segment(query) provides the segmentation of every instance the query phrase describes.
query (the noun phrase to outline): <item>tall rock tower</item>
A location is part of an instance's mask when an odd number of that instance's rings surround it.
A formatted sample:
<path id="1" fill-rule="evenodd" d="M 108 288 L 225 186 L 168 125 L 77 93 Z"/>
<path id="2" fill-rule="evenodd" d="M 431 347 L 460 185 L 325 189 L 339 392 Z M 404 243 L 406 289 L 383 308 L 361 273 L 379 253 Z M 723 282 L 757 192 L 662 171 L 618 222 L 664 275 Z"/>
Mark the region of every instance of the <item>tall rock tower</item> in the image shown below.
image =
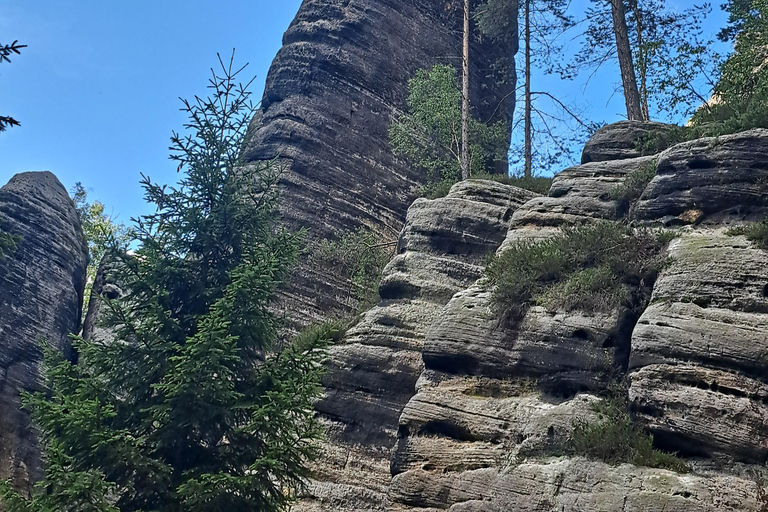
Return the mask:
<path id="1" fill-rule="evenodd" d="M 417 70 L 441 63 L 460 67 L 463 2 L 456 0 L 304 0 L 295 18 L 284 35 L 282 47 L 273 62 L 267 78 L 262 105 L 251 124 L 244 160 L 251 162 L 281 158 L 290 170 L 284 177 L 283 216 L 289 226 L 307 228 L 310 239 L 333 238 L 362 225 L 393 241 L 402 227 L 407 209 L 426 180 L 423 174 L 392 154 L 387 131 L 394 117 L 405 108 L 409 80 Z M 505 119 L 514 103 L 514 72 L 495 71 L 499 62 L 512 62 L 517 46 L 506 48 L 474 36 L 470 51 L 471 99 L 475 116 L 483 120 Z M 289 313 L 301 325 L 341 312 L 348 306 L 337 299 L 344 284 L 302 262 L 284 299 Z"/>

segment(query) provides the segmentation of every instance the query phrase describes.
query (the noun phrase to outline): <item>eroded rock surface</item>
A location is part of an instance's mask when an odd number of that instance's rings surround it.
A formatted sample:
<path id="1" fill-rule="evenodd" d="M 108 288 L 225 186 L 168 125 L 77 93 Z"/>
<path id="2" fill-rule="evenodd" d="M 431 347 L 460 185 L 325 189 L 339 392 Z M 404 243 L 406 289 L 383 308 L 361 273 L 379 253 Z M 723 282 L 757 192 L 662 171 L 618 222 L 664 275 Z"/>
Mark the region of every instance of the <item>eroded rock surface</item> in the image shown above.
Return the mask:
<path id="1" fill-rule="evenodd" d="M 721 229 L 686 232 L 670 245 L 671 264 L 662 272 L 654 289 L 652 303 L 642 315 L 632 337 L 630 398 L 637 413 L 637 418 L 649 427 L 660 444 L 689 455 L 731 459 L 744 462 L 764 464 L 768 458 L 768 378 L 765 371 L 768 359 L 768 300 L 765 295 L 768 284 L 768 253 L 755 247 L 742 236 L 728 236 Z"/>
<path id="2" fill-rule="evenodd" d="M 668 136 L 673 126 L 657 122 L 637 121 L 620 121 L 602 127 L 592 136 L 583 149 L 581 163 L 612 161 L 656 154 L 669 147 Z"/>
<path id="3" fill-rule="evenodd" d="M 759 213 L 764 215 L 768 200 L 766 185 L 768 181 L 768 129 L 754 129 L 745 132 L 717 137 L 702 138 L 674 146 L 658 155 L 657 175 L 646 188 L 635 209 L 636 219 L 651 220 L 680 215 L 687 211 L 697 210 L 708 216 L 718 214 L 738 220 L 746 219 L 750 214 Z"/>
<path id="4" fill-rule="evenodd" d="M 414 393 L 416 382 L 423 368 L 421 352 L 426 333 L 447 301 L 458 291 L 468 286 L 481 275 L 485 256 L 496 249 L 504 239 L 512 213 L 536 194 L 515 187 L 487 181 L 466 181 L 453 186 L 447 197 L 434 200 L 418 199 L 410 209 L 398 245 L 398 253 L 384 270 L 380 287 L 381 302 L 365 313 L 359 323 L 349 331 L 341 343 L 331 348 L 325 396 L 315 407 L 328 428 L 329 436 L 321 462 L 317 466 L 309 494 L 298 506 L 298 510 L 384 510 L 389 485 L 390 451 L 395 442 L 401 411 Z"/>
<path id="5" fill-rule="evenodd" d="M 280 157 L 290 170 L 284 177 L 283 217 L 290 226 L 309 228 L 309 238 L 333 238 L 364 225 L 381 235 L 382 239 L 395 239 L 403 225 L 407 209 L 426 179 L 423 173 L 392 154 L 388 133 L 391 120 L 405 109 L 408 81 L 417 70 L 441 63 L 455 64 L 461 52 L 462 5 L 434 0 L 305 0 L 283 38 L 283 44 L 268 73 L 261 109 L 252 121 L 244 158 L 248 163 Z M 472 81 L 471 99 L 475 113 L 482 120 L 507 118 L 514 105 L 514 68 L 505 81 L 488 71 L 499 58 L 511 64 L 518 45 L 512 36 L 506 49 L 490 41 L 472 43 L 471 75 Z M 290 289 L 283 297 L 285 307 L 300 325 L 349 311 L 349 306 L 338 298 L 346 283 L 334 282 L 305 262 L 297 272 Z"/>
<path id="6" fill-rule="evenodd" d="M 627 464 L 616 467 L 580 458 L 563 458 L 538 461 L 531 460 L 520 463 L 511 462 L 501 467 L 452 472 L 439 476 L 434 472 L 418 470 L 394 476 L 391 492 L 393 499 L 405 505 L 392 511 L 411 510 L 428 511 L 447 510 L 451 512 L 502 512 L 511 511 L 544 512 L 564 511 L 575 512 L 644 512 L 648 511 L 691 512 L 760 511 L 765 504 L 758 484 L 746 478 L 722 475 L 695 476 L 678 474 L 666 470 L 636 467 Z"/>
<path id="7" fill-rule="evenodd" d="M 19 394 L 21 390 L 31 391 L 37 389 L 42 353 L 38 344 L 43 342 L 62 351 L 69 357 L 73 356 L 68 335 L 79 330 L 88 253 L 76 209 L 65 188 L 51 172 L 29 172 L 15 175 L 0 191 L 0 216 L 3 230 L 21 237 L 16 250 L 0 263 L 0 479 L 11 478 L 15 485 L 27 491 L 41 474 L 41 462 L 36 438 L 31 428 L 28 413 L 20 411 Z"/>

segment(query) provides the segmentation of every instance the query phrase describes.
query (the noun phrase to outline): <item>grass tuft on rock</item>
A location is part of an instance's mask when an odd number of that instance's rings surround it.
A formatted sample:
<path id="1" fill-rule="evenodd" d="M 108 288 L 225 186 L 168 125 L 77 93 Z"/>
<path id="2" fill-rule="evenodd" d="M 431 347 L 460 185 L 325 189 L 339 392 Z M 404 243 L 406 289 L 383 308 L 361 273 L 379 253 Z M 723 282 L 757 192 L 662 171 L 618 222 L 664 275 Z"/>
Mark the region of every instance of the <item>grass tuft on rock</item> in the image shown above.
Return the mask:
<path id="1" fill-rule="evenodd" d="M 485 272 L 494 288 L 494 301 L 502 312 L 503 318 L 513 324 L 522 319 L 530 306 L 537 304 L 552 310 L 580 310 L 588 313 L 602 311 L 606 312 L 622 306 L 639 311 L 646 305 L 654 280 L 666 261 L 663 250 L 674 235 L 669 232 L 647 229 L 634 229 L 621 223 L 602 221 L 597 223 L 564 228 L 561 233 L 542 241 L 521 241 L 499 255 L 491 257 Z"/>
<path id="2" fill-rule="evenodd" d="M 687 463 L 675 455 L 660 451 L 653 447 L 653 436 L 632 421 L 628 409 L 626 390 L 622 387 L 617 385 L 610 388 L 609 396 L 600 402 L 593 405 L 593 410 L 599 416 L 596 422 L 580 422 L 576 424 L 572 439 L 573 450 L 575 454 L 612 464 L 630 463 L 639 466 L 668 469 L 680 473 L 686 473 L 691 470 Z"/>
<path id="3" fill-rule="evenodd" d="M 631 172 L 624 180 L 621 184 L 617 186 L 608 193 L 611 200 L 618 201 L 617 210 L 621 216 L 625 214 L 630 210 L 631 205 L 637 201 L 641 196 L 644 190 L 656 175 L 657 163 L 654 159 L 646 165 Z"/>
<path id="4" fill-rule="evenodd" d="M 768 218 L 759 222 L 735 227 L 728 230 L 725 234 L 732 236 L 743 235 L 761 249 L 768 249 Z"/>

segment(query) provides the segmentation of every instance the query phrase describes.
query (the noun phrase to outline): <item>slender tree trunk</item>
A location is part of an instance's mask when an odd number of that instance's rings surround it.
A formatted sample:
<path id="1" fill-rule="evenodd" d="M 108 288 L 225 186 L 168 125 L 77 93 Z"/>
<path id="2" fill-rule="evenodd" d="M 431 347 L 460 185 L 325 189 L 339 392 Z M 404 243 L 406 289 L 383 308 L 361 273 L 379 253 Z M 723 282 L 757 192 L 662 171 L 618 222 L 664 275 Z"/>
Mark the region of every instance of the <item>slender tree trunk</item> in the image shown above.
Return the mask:
<path id="1" fill-rule="evenodd" d="M 464 19 L 463 42 L 462 75 L 462 108 L 461 131 L 462 138 L 461 157 L 461 164 L 462 180 L 468 179 L 470 175 L 469 140 L 469 131 L 468 127 L 469 121 L 469 28 L 470 0 L 464 0 Z"/>
<path id="2" fill-rule="evenodd" d="M 524 26 L 525 34 L 525 137 L 524 160 L 524 177 L 532 177 L 532 121 L 531 117 L 532 113 L 531 96 L 531 50 L 530 46 L 531 40 L 530 11 L 530 6 L 531 0 L 525 0 L 525 28 Z"/>
<path id="3" fill-rule="evenodd" d="M 640 7 L 639 0 L 631 0 L 631 8 L 634 10 L 637 39 L 637 72 L 640 83 L 639 88 L 640 99 L 641 103 L 642 119 L 646 121 L 650 120 L 648 101 L 647 79 L 648 49 L 644 48 L 642 14 Z"/>
<path id="4" fill-rule="evenodd" d="M 614 32 L 616 41 L 618 57 L 627 112 L 627 118 L 630 120 L 642 120 L 643 118 L 640 103 L 640 97 L 636 80 L 631 50 L 628 37 L 628 31 L 625 14 L 623 0 L 609 0 L 611 6 Z"/>

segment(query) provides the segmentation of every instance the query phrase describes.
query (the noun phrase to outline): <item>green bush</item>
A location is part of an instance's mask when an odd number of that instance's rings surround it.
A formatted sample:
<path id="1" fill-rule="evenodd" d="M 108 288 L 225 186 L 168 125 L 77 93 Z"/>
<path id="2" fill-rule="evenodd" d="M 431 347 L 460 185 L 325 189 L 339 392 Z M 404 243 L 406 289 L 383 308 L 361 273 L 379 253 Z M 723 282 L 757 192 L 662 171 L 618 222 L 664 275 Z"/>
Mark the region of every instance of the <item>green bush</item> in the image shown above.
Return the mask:
<path id="1" fill-rule="evenodd" d="M 768 219 L 755 223 L 747 225 L 734 227 L 728 230 L 726 234 L 731 236 L 738 235 L 743 235 L 752 242 L 759 248 L 764 249 L 768 249 Z"/>
<path id="2" fill-rule="evenodd" d="M 621 214 L 626 214 L 630 209 L 631 205 L 639 199 L 646 187 L 656 175 L 657 162 L 654 160 L 643 167 L 634 170 L 626 177 L 622 183 L 610 191 L 609 196 L 612 200 L 617 201 L 617 211 Z"/>
<path id="3" fill-rule="evenodd" d="M 491 257 L 485 273 L 494 287 L 494 300 L 506 319 L 514 323 L 522 318 L 531 304 L 539 304 L 552 309 L 579 310 L 589 312 L 608 311 L 618 306 L 625 306 L 639 311 L 646 305 L 656 275 L 666 261 L 662 251 L 673 235 L 668 232 L 632 228 L 620 223 L 603 221 L 591 224 L 565 228 L 561 233 L 542 241 L 521 241 L 499 255 Z"/>
<path id="4" fill-rule="evenodd" d="M 668 469 L 680 473 L 686 473 L 691 470 L 686 463 L 676 456 L 653 448 L 653 436 L 632 422 L 628 409 L 626 390 L 619 386 L 612 386 L 608 397 L 593 406 L 593 410 L 598 414 L 598 421 L 594 423 L 584 422 L 577 423 L 572 438 L 573 450 L 575 454 L 612 464 L 630 463 L 634 465 Z"/>
<path id="5" fill-rule="evenodd" d="M 478 179 L 495 181 L 501 183 L 514 186 L 537 193 L 541 195 L 547 195 L 551 186 L 553 181 L 553 177 L 536 177 L 512 176 L 501 174 L 478 173 L 471 176 L 470 179 Z"/>
<path id="6" fill-rule="evenodd" d="M 455 180 L 439 180 L 441 181 L 431 182 L 421 188 L 420 195 L 428 199 L 438 199 L 447 196 L 451 188 L 456 182 Z"/>
<path id="7" fill-rule="evenodd" d="M 0 261 L 4 261 L 6 257 L 14 252 L 20 239 L 19 235 L 14 235 L 10 233 L 0 230 Z"/>
<path id="8" fill-rule="evenodd" d="M 311 244 L 308 250 L 310 263 L 317 265 L 343 279 L 349 280 L 350 286 L 347 292 L 348 304 L 352 310 L 360 311 L 366 309 L 376 302 L 378 298 L 378 287 L 383 269 L 392 257 L 394 252 L 394 243 L 382 242 L 378 236 L 370 230 L 361 227 L 357 230 L 344 233 L 341 237 L 336 240 L 324 239 Z"/>

